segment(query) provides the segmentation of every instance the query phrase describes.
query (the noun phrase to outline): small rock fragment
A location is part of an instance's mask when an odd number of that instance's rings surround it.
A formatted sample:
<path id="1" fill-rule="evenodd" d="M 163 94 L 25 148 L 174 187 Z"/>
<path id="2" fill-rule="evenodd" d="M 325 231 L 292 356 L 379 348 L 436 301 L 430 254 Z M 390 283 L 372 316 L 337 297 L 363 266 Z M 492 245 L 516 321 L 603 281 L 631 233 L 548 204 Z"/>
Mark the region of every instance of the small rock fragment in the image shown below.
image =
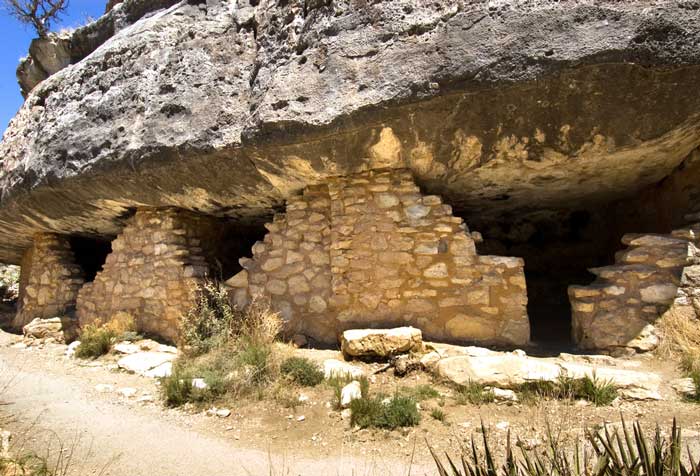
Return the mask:
<path id="1" fill-rule="evenodd" d="M 341 407 L 345 408 L 349 407 L 351 402 L 362 397 L 360 382 L 354 381 L 344 386 L 341 392 Z"/>

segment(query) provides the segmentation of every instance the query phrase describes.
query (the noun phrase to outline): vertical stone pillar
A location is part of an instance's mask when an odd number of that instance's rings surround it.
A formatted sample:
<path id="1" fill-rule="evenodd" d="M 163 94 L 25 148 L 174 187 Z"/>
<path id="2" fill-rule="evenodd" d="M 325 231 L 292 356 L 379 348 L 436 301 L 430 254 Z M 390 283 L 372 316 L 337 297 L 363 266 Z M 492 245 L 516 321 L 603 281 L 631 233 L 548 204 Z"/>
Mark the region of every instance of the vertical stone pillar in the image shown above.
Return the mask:
<path id="1" fill-rule="evenodd" d="M 287 214 L 275 217 L 264 242 L 255 245 L 253 258 L 240 262 L 246 270 L 229 281 L 239 304 L 244 305 L 253 295 L 266 294 L 284 315 L 293 331 L 304 332 L 322 342 L 335 342 L 339 332 L 352 327 L 384 327 L 411 325 L 421 328 L 428 338 L 452 341 L 523 345 L 529 342 L 529 324 L 526 312 L 527 299 L 522 259 L 477 255 L 473 238 L 466 226 L 438 196 L 422 196 L 408 170 L 371 171 L 332 179 L 325 185 L 306 190 L 303 195 L 290 201 Z M 322 199 L 311 198 L 320 193 Z"/>
<path id="2" fill-rule="evenodd" d="M 154 210 L 144 209 L 138 211 L 129 221 L 123 231 L 112 243 L 112 253 L 108 256 L 102 271 L 98 273 L 94 281 L 85 285 L 78 296 L 77 312 L 81 325 L 107 322 L 119 313 L 128 313 L 134 319 L 138 331 L 159 336 L 172 341 L 177 339 L 180 318 L 190 309 L 194 302 L 196 288 L 210 270 L 200 244 L 207 225 L 201 219 L 185 212 L 172 209 Z"/>
<path id="3" fill-rule="evenodd" d="M 75 307 L 78 292 L 84 282 L 81 267 L 77 265 L 67 237 L 49 233 L 35 234 L 33 245 L 22 255 L 18 312 L 13 322 L 14 327 L 20 328 L 35 318 L 48 318 L 61 316 Z"/>

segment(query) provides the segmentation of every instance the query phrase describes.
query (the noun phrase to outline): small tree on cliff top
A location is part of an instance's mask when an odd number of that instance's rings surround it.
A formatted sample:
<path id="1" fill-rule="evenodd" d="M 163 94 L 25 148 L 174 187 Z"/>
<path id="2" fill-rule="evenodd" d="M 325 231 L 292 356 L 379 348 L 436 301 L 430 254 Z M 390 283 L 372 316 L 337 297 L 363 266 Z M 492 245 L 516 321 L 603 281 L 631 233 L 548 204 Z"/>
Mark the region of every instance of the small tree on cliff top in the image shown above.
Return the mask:
<path id="1" fill-rule="evenodd" d="M 59 17 L 68 7 L 69 0 L 0 0 L 2 4 L 8 11 L 10 15 L 14 17 L 23 24 L 30 25 L 34 28 L 40 38 L 45 38 L 50 30 L 51 23 L 59 18 Z"/>

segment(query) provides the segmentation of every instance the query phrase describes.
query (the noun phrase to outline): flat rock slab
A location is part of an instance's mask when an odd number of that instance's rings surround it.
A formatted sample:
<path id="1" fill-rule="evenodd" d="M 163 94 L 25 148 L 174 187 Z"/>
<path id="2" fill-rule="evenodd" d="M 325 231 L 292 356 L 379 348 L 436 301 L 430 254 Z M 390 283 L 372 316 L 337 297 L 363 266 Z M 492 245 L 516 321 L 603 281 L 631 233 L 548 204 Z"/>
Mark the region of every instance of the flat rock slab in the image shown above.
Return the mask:
<path id="1" fill-rule="evenodd" d="M 341 340 L 341 348 L 344 355 L 354 357 L 386 358 L 392 356 L 413 351 L 418 351 L 422 349 L 422 334 L 420 330 L 412 327 L 402 327 L 390 329 L 360 329 L 348 330 L 343 333 Z"/>
<path id="2" fill-rule="evenodd" d="M 151 377 L 161 376 L 166 371 L 163 365 L 170 363 L 177 358 L 175 354 L 163 352 L 140 352 L 123 356 L 118 362 L 119 368 L 141 375 Z M 155 372 L 154 369 L 160 369 Z"/>
<path id="3" fill-rule="evenodd" d="M 459 385 L 465 385 L 472 381 L 483 385 L 509 389 L 514 389 L 528 382 L 544 381 L 555 382 L 562 373 L 577 380 L 586 376 L 594 377 L 600 381 L 610 381 L 623 397 L 636 400 L 661 400 L 659 392 L 661 377 L 657 374 L 580 362 L 573 362 L 558 358 L 531 358 L 521 351 L 506 353 L 489 351 L 484 348 L 484 352 L 470 352 L 477 355 L 459 355 L 443 358 L 436 365 L 436 373 L 442 378 Z"/>

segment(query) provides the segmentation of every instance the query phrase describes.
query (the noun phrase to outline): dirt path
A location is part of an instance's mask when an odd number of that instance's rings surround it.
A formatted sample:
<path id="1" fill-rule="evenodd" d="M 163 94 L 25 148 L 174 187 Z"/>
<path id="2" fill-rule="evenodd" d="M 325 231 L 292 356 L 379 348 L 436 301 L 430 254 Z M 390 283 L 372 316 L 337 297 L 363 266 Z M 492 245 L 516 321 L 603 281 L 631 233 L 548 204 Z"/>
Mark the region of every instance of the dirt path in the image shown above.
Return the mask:
<path id="1" fill-rule="evenodd" d="M 100 473 L 101 468 L 108 466 L 104 474 L 137 476 L 214 475 L 372 475 L 408 475 L 408 460 L 387 460 L 380 457 L 343 457 L 342 452 L 331 457 L 323 455 L 298 457 L 293 454 L 276 454 L 247 448 L 244 439 L 236 440 L 234 431 L 221 436 L 202 428 L 208 419 L 199 415 L 192 416 L 161 409 L 157 404 L 137 404 L 95 391 L 96 383 L 135 388 L 142 394 L 156 392 L 154 383 L 146 379 L 97 367 L 67 365 L 61 354 L 63 347 L 45 348 L 41 350 L 17 349 L 3 345 L 0 349 L 0 367 L 4 381 L 10 380 L 1 399 L 10 404 L 3 408 L 18 419 L 12 430 L 33 436 L 27 446 L 42 447 L 48 441 L 56 445 L 59 440 L 68 446 L 77 441 L 70 474 L 85 476 Z M 413 465 L 411 475 L 432 474 L 432 466 Z M 35 428 L 27 428 L 27 422 L 37 421 Z"/>

